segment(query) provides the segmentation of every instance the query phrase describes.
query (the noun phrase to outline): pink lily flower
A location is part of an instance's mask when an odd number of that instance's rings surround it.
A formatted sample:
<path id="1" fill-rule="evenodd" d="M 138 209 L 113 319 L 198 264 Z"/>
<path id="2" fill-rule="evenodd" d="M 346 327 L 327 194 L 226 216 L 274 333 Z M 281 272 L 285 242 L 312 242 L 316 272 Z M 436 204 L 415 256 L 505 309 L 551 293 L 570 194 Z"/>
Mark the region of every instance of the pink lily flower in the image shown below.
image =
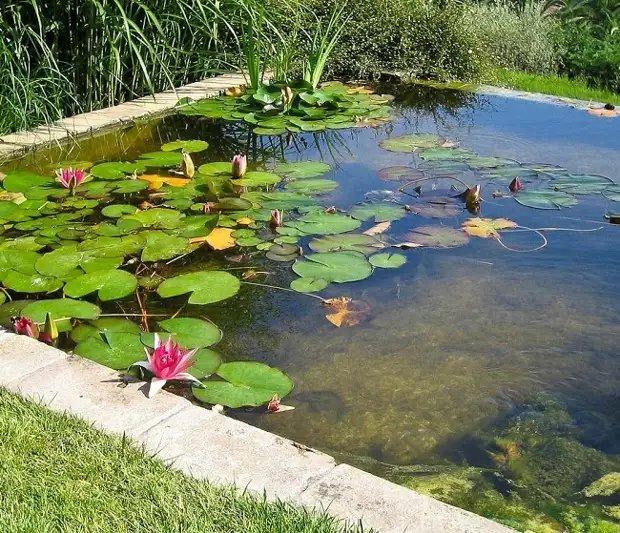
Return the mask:
<path id="1" fill-rule="evenodd" d="M 243 154 L 236 154 L 232 160 L 232 175 L 234 179 L 238 179 L 243 178 L 246 172 L 247 168 L 247 157 Z"/>
<path id="2" fill-rule="evenodd" d="M 195 383 L 201 385 L 200 381 L 186 371 L 194 365 L 196 361 L 189 361 L 196 354 L 197 349 L 189 350 L 182 348 L 174 342 L 171 335 L 166 343 L 162 343 L 159 335 L 155 333 L 154 351 L 151 353 L 145 348 L 147 357 L 147 361 L 141 361 L 134 364 L 134 366 L 141 366 L 153 374 L 148 393 L 149 398 L 153 397 L 170 380 L 179 380 L 190 381 Z"/>
<path id="3" fill-rule="evenodd" d="M 76 194 L 75 193 L 75 189 L 84 182 L 87 177 L 86 171 L 83 169 L 74 169 L 71 168 L 67 169 L 59 169 L 56 171 L 57 179 L 64 187 L 70 189 L 72 195 Z"/>
<path id="4" fill-rule="evenodd" d="M 272 228 L 281 227 L 283 224 L 283 212 L 280 210 L 271 210 L 271 215 L 270 224 Z"/>
<path id="5" fill-rule="evenodd" d="M 40 331 L 38 324 L 29 318 L 25 317 L 18 317 L 13 319 L 13 323 L 15 331 L 18 335 L 25 335 L 34 339 L 38 339 Z"/>
<path id="6" fill-rule="evenodd" d="M 509 185 L 509 190 L 512 192 L 517 192 L 522 189 L 522 183 L 519 177 L 515 177 L 511 182 Z"/>

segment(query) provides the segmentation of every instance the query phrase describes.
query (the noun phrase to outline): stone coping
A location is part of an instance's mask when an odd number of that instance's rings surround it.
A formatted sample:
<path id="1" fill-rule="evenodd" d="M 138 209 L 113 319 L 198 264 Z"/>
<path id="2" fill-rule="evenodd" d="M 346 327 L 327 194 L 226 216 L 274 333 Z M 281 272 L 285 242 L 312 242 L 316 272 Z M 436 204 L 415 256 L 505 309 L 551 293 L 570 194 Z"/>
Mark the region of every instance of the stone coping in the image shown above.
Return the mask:
<path id="1" fill-rule="evenodd" d="M 1 330 L 0 335 L 0 386 L 45 405 L 55 411 L 72 413 L 92 423 L 99 429 L 110 433 L 125 434 L 167 463 L 188 475 L 221 484 L 232 484 L 243 490 L 249 490 L 309 508 L 319 509 L 350 523 L 359 523 L 384 533 L 509 533 L 513 530 L 464 510 L 448 505 L 345 464 L 338 464 L 331 456 L 194 404 L 183 398 L 164 391 L 149 400 L 146 396 L 146 384 L 142 382 L 125 384 L 119 373 L 86 359 L 68 354 L 27 337 Z"/>
<path id="2" fill-rule="evenodd" d="M 62 119 L 50 125 L 43 125 L 30 130 L 0 136 L 0 159 L 7 159 L 18 156 L 39 147 L 89 135 L 98 131 L 132 123 L 136 119 L 143 119 L 162 114 L 172 109 L 181 98 L 190 98 L 197 100 L 216 96 L 229 88 L 245 84 L 246 80 L 241 73 L 230 73 L 189 84 L 176 89 L 139 98 L 116 106 Z"/>

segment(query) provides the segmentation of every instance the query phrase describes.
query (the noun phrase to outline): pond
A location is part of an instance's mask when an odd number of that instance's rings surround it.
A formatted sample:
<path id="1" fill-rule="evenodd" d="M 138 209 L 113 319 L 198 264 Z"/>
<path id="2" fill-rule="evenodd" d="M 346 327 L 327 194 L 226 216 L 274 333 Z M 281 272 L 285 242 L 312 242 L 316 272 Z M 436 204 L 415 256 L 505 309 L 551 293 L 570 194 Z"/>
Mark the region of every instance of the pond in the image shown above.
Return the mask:
<path id="1" fill-rule="evenodd" d="M 331 283 L 316 294 L 325 299 L 347 297 L 360 302 L 351 327 L 337 327 L 325 318 L 335 309 L 308 295 L 268 287 L 288 288 L 297 277 L 289 261 L 273 261 L 251 244 L 215 252 L 202 247 L 155 271 L 165 278 L 181 273 L 221 269 L 247 281 L 234 297 L 207 305 L 187 305 L 187 295 L 161 299 L 153 292 L 99 304 L 106 313 L 141 315 L 141 305 L 152 315 L 171 315 L 178 310 L 214 321 L 225 334 L 214 348 L 225 361 L 255 360 L 284 370 L 296 385 L 284 403 L 296 407 L 294 411 L 267 415 L 264 409 L 229 409 L 229 415 L 334 455 L 340 460 L 526 531 L 620 531 L 619 464 L 620 442 L 618 339 L 620 335 L 620 229 L 604 217 L 619 208 L 620 158 L 618 123 L 567 107 L 425 87 L 382 87 L 394 96 L 395 120 L 366 127 L 272 136 L 252 134 L 244 123 L 176 114 L 75 145 L 47 150 L 2 167 L 6 174 L 17 168 L 48 176 L 56 161 L 132 161 L 174 140 L 207 140 L 209 148 L 191 155 L 196 165 L 231 160 L 236 153 L 246 152 L 251 170 L 270 171 L 283 162 L 322 161 L 331 167 L 319 176 L 282 182 L 275 188 L 304 193 L 328 191 L 311 197 L 325 209 L 332 206 L 357 217 L 356 234 L 376 227 L 376 239 L 386 245 L 371 275 L 353 283 Z M 343 246 L 338 233 L 330 242 L 292 231 L 306 257 L 295 256 L 296 263 L 311 263 L 313 250 L 328 252 Z M 446 176 L 455 176 L 470 186 L 482 184 L 480 212 L 472 215 L 455 199 L 464 186 Z M 432 135 L 405 138 L 405 143 L 432 139 L 431 145 L 400 151 L 382 141 L 415 133 Z M 508 220 L 497 231 L 487 226 L 465 233 L 462 224 L 476 217 Z M 335 276 L 356 278 L 357 264 L 346 263 Z M 513 195 L 507 184 L 518 174 L 524 188 Z M 151 191 L 139 193 L 141 202 L 162 203 Z M 429 179 L 398 189 L 418 176 Z M 337 181 L 337 188 L 317 182 L 324 179 Z M 311 179 L 315 185 L 287 187 Z M 363 202 L 369 213 L 354 210 Z M 387 217 L 392 224 L 375 227 Z M 390 246 L 414 241 L 402 249 Z M 166 168 L 151 174 L 167 176 Z M 65 233 L 62 244 L 75 238 Z M 441 233 L 452 227 L 459 234 Z M 93 293 L 86 300 L 99 303 Z"/>

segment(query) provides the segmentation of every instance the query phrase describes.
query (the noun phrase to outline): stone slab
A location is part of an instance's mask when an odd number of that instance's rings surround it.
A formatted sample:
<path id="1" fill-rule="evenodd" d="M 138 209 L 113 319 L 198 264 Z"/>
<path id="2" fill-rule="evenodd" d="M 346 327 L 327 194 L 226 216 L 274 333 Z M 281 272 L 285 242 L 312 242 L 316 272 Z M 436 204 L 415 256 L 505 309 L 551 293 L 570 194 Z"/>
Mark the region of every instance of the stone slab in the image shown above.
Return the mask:
<path id="1" fill-rule="evenodd" d="M 87 419 L 101 429 L 134 437 L 190 405 L 186 399 L 170 394 L 160 394 L 150 400 L 145 396 L 145 383 L 135 383 L 124 386 L 117 372 L 77 356 L 68 356 L 62 352 L 37 341 L 21 336 L 13 335 L 0 341 L 1 365 L 11 357 L 19 362 L 26 369 L 32 360 L 39 368 L 31 367 L 30 372 L 16 377 L 16 371 L 11 375 L 2 368 L 0 372 L 0 383 L 8 389 L 23 396 L 45 404 L 56 411 L 73 413 Z M 54 360 L 50 363 L 42 366 L 41 360 Z"/>
<path id="2" fill-rule="evenodd" d="M 365 528 L 375 528 L 382 533 L 514 533 L 511 529 L 464 510 L 443 503 L 342 463 L 326 476 L 308 487 L 295 501 L 305 506 L 320 508 L 333 515 L 353 523 L 361 521 Z"/>
<path id="3" fill-rule="evenodd" d="M 160 423 L 138 437 L 139 442 L 175 467 L 192 476 L 223 484 L 234 484 L 240 488 L 267 494 L 268 499 L 278 498 L 283 500 L 294 499 L 314 481 L 319 479 L 335 468 L 336 464 L 332 457 L 204 408 L 191 406 Z"/>
<path id="4" fill-rule="evenodd" d="M 30 373 L 35 372 L 59 361 L 65 360 L 68 356 L 63 352 L 50 348 L 35 340 L 25 336 L 21 336 L 10 333 L 2 328 L 0 331 L 0 386 L 5 386 L 18 381 Z"/>

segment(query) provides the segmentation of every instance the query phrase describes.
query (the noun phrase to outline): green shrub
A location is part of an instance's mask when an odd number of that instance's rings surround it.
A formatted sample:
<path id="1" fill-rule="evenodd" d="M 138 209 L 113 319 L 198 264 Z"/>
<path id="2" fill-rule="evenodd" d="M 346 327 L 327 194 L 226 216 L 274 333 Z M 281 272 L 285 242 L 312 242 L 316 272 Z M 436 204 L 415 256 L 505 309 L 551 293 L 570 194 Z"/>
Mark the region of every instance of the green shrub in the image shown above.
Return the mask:
<path id="1" fill-rule="evenodd" d="M 430 0 L 357 0 L 350 2 L 347 11 L 350 17 L 340 41 L 333 53 L 329 63 L 329 73 L 334 76 L 344 75 L 357 78 L 375 77 L 383 72 L 401 71 L 416 77 L 445 80 L 478 78 L 485 66 L 480 59 L 482 52 L 472 31 L 463 24 L 464 6 L 452 2 L 443 7 Z M 318 14 L 329 13 L 333 0 L 314 0 L 310 6 Z"/>
<path id="2" fill-rule="evenodd" d="M 488 61 L 498 67 L 541 74 L 556 73 L 559 61 L 556 25 L 552 18 L 543 16 L 540 4 L 534 2 L 526 3 L 518 12 L 511 3 L 499 0 L 494 4 L 472 5 L 467 9 L 465 18 L 469 27 L 484 48 Z"/>

